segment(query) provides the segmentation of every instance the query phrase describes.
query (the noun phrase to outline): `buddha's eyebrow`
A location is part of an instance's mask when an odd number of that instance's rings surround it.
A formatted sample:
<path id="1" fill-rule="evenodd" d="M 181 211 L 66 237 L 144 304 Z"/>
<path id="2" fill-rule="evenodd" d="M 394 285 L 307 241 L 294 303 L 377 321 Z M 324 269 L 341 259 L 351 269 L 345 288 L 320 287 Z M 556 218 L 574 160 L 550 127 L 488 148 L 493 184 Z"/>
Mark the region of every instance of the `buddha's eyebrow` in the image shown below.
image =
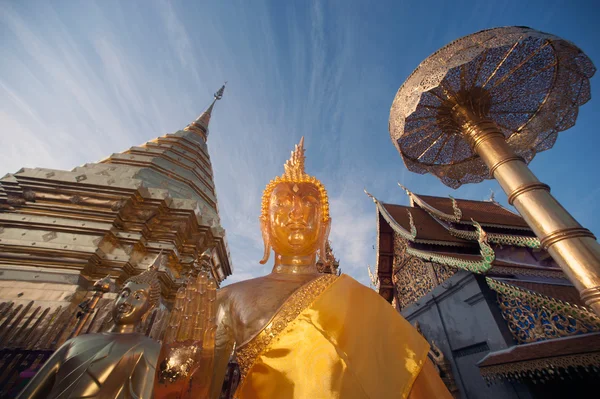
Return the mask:
<path id="1" fill-rule="evenodd" d="M 273 200 L 284 199 L 288 199 L 292 198 L 292 194 L 288 192 L 286 192 L 277 196 L 273 196 L 272 198 Z"/>

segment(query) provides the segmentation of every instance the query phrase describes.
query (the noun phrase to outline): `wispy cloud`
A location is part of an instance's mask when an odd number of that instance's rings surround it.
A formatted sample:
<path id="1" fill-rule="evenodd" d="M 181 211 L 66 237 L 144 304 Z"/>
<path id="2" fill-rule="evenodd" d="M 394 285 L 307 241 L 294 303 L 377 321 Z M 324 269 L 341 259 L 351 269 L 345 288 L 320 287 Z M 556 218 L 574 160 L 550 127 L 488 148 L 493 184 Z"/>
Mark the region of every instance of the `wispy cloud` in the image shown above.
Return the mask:
<path id="1" fill-rule="evenodd" d="M 167 1 L 125 2 L 107 0 L 74 4 L 42 3 L 32 7 L 23 2 L 0 2 L 0 50 L 4 56 L 0 68 L 0 122 L 3 152 L 0 161 L 0 174 L 16 171 L 23 166 L 69 169 L 184 127 L 207 106 L 215 90 L 227 79 L 226 94 L 213 113 L 208 144 L 213 165 L 222 223 L 227 231 L 235 272 L 230 282 L 267 273 L 271 266 L 258 264 L 263 249 L 258 220 L 262 190 L 270 179 L 282 173 L 282 166 L 299 137 L 306 136 L 307 172 L 323 180 L 330 195 L 333 223 L 330 241 L 344 271 L 368 285 L 365 265 L 374 263 L 375 216 L 373 203 L 361 192 L 364 187 L 386 202 L 406 203 L 406 198 L 395 182 L 400 180 L 415 192 L 444 196 L 452 192 L 433 177 L 407 173 L 387 133 L 388 108 L 398 87 L 425 55 L 467 28 L 460 25 L 424 30 L 416 14 L 447 21 L 446 10 L 435 13 L 425 5 L 401 3 L 380 8 L 334 1 L 280 2 L 254 1 L 251 7 L 244 1 L 205 3 Z M 466 186 L 452 195 L 483 200 L 494 187 L 500 200 L 505 201 L 495 182 Z M 503 20 L 484 7 L 480 14 L 497 25 Z M 587 208 L 598 196 L 598 192 L 590 192 Z M 585 212 L 581 218 L 594 218 Z"/>
<path id="2" fill-rule="evenodd" d="M 366 269 L 368 263 L 372 263 L 376 253 L 373 248 L 375 241 L 375 213 L 374 209 L 365 210 L 364 204 L 361 199 L 345 196 L 330 199 L 333 226 L 330 236 L 335 254 L 339 259 L 343 272 L 353 275 L 366 286 L 369 281 Z"/>

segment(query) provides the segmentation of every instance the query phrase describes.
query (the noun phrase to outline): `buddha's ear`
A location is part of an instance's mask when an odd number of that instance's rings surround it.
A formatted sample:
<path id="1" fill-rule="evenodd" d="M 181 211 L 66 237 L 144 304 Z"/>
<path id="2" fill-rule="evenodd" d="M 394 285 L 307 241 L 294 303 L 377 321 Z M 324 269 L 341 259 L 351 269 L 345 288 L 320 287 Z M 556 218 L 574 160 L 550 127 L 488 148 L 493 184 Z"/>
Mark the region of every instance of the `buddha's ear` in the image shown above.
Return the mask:
<path id="1" fill-rule="evenodd" d="M 323 227 L 321 235 L 319 250 L 319 260 L 325 264 L 326 262 L 326 247 L 328 240 L 328 239 L 330 232 L 331 223 L 331 219 L 327 220 L 329 221 L 323 223 Z"/>
<path id="2" fill-rule="evenodd" d="M 140 323 L 144 323 L 147 319 L 150 316 L 157 306 L 153 304 L 152 304 L 142 316 L 140 320 Z"/>
<path id="3" fill-rule="evenodd" d="M 260 225 L 263 239 L 264 247 L 264 252 L 262 260 L 259 261 L 260 264 L 266 264 L 269 259 L 271 250 L 270 239 L 270 235 L 268 229 L 268 225 L 267 221 L 266 221 L 261 218 L 260 221 Z"/>

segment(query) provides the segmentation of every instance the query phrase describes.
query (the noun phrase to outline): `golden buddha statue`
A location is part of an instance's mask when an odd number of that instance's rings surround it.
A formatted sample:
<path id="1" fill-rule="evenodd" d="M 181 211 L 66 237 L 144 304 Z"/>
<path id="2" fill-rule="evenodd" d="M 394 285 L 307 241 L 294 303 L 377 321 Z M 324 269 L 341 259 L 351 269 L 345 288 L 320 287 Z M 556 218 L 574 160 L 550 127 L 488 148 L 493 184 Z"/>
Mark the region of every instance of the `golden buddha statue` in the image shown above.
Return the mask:
<path id="1" fill-rule="evenodd" d="M 209 265 L 204 264 L 201 269 L 192 270 L 185 283 L 177 292 L 175 302 L 168 323 L 160 354 L 155 382 L 154 397 L 158 399 L 207 398 L 211 383 L 214 354 L 216 326 L 215 321 L 216 282 L 210 278 L 206 269 L 210 269 Z M 206 253 L 201 256 L 201 262 L 206 263 L 208 259 Z"/>
<path id="2" fill-rule="evenodd" d="M 236 283 L 217 291 L 216 330 L 213 375 L 210 398 L 218 398 L 227 364 L 233 349 L 240 368 L 241 378 L 235 398 L 452 398 L 427 357 L 429 346 L 419 333 L 375 292 L 346 275 L 318 273 L 317 261 L 326 262 L 326 249 L 331 223 L 327 193 L 322 183 L 304 172 L 305 157 L 302 138 L 284 167 L 285 172 L 267 185 L 262 198 L 261 227 L 264 243 L 264 256 L 260 263 L 267 263 L 272 249 L 275 257 L 273 271 L 265 276 Z M 202 365 L 199 372 L 207 372 Z"/>
<path id="3" fill-rule="evenodd" d="M 152 399 L 155 370 L 161 345 L 156 341 L 136 332 L 136 328 L 159 302 L 161 293 L 157 273 L 157 268 L 153 265 L 146 271 L 127 280 L 115 302 L 112 313 L 114 324 L 108 332 L 80 335 L 65 342 L 48 360 L 19 395 L 18 399 L 33 398 L 131 398 Z"/>

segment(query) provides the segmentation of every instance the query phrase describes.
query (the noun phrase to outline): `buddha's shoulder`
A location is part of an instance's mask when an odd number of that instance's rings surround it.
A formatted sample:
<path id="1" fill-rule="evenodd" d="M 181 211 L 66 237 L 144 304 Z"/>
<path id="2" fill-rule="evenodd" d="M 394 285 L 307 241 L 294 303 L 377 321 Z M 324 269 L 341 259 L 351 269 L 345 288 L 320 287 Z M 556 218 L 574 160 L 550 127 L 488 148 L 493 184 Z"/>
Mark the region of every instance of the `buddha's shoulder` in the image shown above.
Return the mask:
<path id="1" fill-rule="evenodd" d="M 218 295 L 222 301 L 233 301 L 235 302 L 244 301 L 247 297 L 258 298 L 265 296 L 277 298 L 282 297 L 287 297 L 296 290 L 318 279 L 323 275 L 301 275 L 283 278 L 281 276 L 268 275 L 237 282 L 222 288 L 218 291 Z"/>
<path id="2" fill-rule="evenodd" d="M 268 286 L 273 284 L 273 281 L 266 276 L 261 276 L 254 278 L 245 280 L 233 283 L 222 288 L 218 290 L 218 295 L 223 298 L 226 298 L 231 296 L 249 292 L 252 290 L 255 296 L 257 294 L 256 289 L 262 287 Z"/>

